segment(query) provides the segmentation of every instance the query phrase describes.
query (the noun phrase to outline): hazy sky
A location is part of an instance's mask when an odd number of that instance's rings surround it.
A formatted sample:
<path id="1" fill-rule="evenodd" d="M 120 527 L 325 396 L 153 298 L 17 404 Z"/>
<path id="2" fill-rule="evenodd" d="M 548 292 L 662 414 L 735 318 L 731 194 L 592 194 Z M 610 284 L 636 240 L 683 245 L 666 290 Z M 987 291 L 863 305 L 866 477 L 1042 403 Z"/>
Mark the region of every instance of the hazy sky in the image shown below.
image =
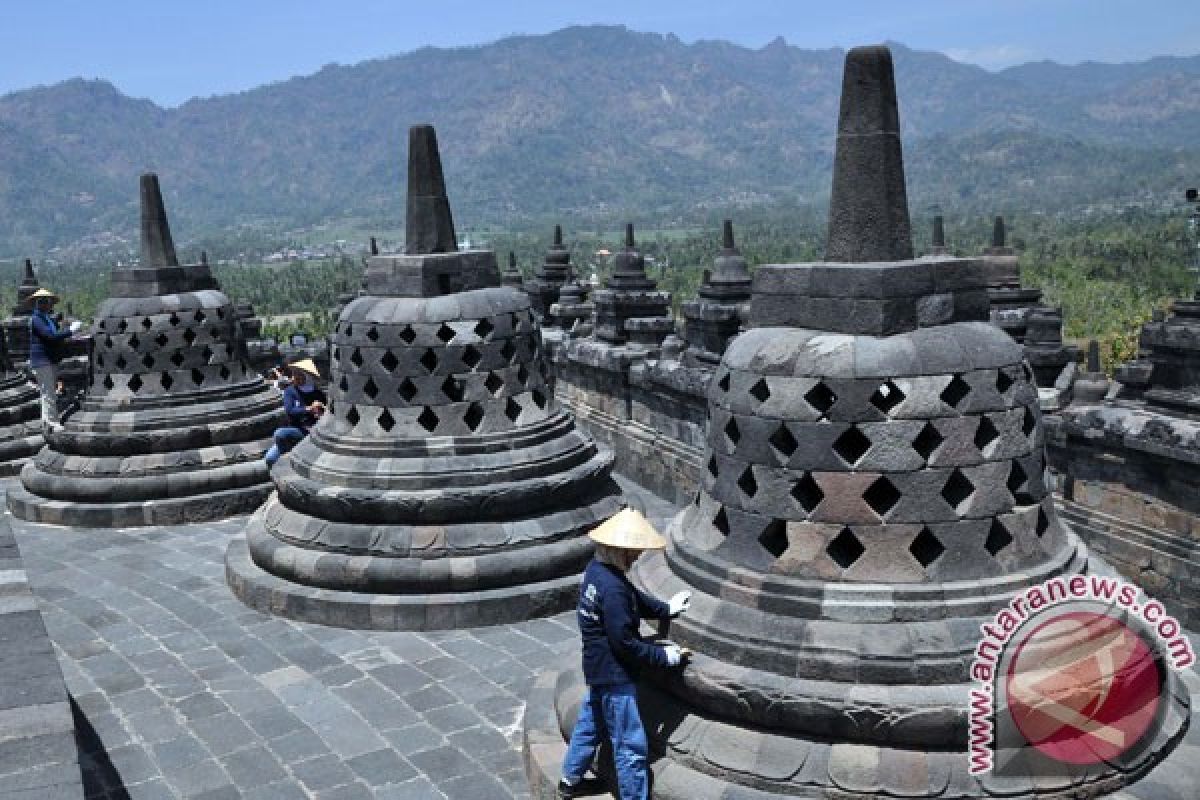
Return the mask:
<path id="1" fill-rule="evenodd" d="M 890 39 L 993 69 L 1040 58 L 1063 62 L 1140 60 L 1156 55 L 1200 54 L 1200 0 L 820 0 L 608 0 L 601 2 L 555 0 L 213 0 L 0 0 L 0 93 L 77 76 L 106 78 L 128 94 L 172 106 L 194 96 L 228 93 L 314 71 L 331 61 L 343 64 L 407 52 L 424 45 L 449 46 L 485 43 L 513 33 L 543 33 L 573 24 L 620 23 L 637 30 L 675 34 L 686 41 L 719 38 L 758 48 L 780 34 L 791 44 L 809 48 L 844 47 Z"/>

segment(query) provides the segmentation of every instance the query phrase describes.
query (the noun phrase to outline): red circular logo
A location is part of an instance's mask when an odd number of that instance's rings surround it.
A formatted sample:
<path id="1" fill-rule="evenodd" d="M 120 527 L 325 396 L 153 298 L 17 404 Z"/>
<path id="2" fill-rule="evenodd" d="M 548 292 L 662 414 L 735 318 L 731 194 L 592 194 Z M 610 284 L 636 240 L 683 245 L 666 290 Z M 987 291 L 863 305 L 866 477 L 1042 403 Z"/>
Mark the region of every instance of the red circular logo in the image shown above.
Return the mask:
<path id="1" fill-rule="evenodd" d="M 1086 765 L 1114 759 L 1137 744 L 1153 722 L 1160 702 L 1163 678 L 1158 661 L 1143 637 L 1112 616 L 1088 611 L 1073 611 L 1059 614 L 1035 627 L 1019 644 L 1009 664 L 1005 684 L 1009 711 L 1020 733 L 1038 750 L 1061 762 Z"/>

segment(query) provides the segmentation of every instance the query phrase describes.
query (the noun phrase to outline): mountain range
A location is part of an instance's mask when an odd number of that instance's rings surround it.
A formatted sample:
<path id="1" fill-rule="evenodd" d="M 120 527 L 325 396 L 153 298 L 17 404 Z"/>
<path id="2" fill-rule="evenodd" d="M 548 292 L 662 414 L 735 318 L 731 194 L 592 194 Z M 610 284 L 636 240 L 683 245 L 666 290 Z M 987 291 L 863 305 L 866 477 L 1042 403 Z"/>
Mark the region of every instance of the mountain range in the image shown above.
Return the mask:
<path id="1" fill-rule="evenodd" d="M 453 50 L 429 48 L 349 66 L 331 65 L 308 75 L 229 95 L 193 99 L 171 110 L 125 95 L 106 81 L 77 79 L 0 96 L 0 255 L 25 255 L 105 231 L 127 233 L 136 226 L 136 176 L 147 169 L 159 172 L 175 226 L 188 235 L 255 223 L 281 230 L 341 217 L 398 223 L 402 218 L 406 129 L 419 121 L 437 125 L 451 198 L 460 226 L 651 217 L 683 219 L 700 211 L 779 202 L 822 202 L 827 195 L 844 51 L 795 49 L 780 38 L 757 50 L 715 40 L 685 43 L 674 36 L 635 32 L 621 27 L 589 26 Z M 1016 209 L 1048 212 L 1170 201 L 1186 186 L 1200 183 L 1200 56 L 1115 65 L 1032 63 L 993 72 L 893 43 L 912 207 L 1003 212 Z"/>

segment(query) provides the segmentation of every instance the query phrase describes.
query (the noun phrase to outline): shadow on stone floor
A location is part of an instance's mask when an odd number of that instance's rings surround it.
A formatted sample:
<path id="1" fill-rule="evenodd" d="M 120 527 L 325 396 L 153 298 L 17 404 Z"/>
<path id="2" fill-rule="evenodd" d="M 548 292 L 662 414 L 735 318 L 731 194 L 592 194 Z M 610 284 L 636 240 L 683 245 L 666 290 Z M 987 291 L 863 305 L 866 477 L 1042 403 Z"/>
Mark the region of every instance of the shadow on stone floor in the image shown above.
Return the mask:
<path id="1" fill-rule="evenodd" d="M 127 800 L 130 796 L 126 790 L 121 776 L 111 762 L 102 742 L 85 714 L 76 703 L 74 697 L 69 697 L 70 705 L 75 727 L 75 735 L 85 794 L 88 800 L 103 798 L 107 800 Z"/>

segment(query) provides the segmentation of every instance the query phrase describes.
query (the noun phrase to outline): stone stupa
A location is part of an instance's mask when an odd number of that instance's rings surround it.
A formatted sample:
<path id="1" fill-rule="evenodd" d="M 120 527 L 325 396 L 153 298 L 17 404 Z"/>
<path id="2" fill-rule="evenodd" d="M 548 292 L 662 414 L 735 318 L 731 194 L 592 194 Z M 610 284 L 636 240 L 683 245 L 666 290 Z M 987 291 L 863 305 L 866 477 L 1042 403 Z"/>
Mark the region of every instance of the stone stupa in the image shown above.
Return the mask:
<path id="1" fill-rule="evenodd" d="M 690 611 L 670 624 L 669 637 L 694 652 L 686 669 L 671 674 L 647 670 L 639 685 L 639 700 L 655 760 L 653 797 L 672 800 L 1029 797 L 1072 798 L 1121 786 L 1155 764 L 1186 729 L 1186 701 L 1168 695 L 1157 747 L 1093 771 L 1043 770 L 1031 748 L 996 754 L 1011 769 L 977 778 L 969 774 L 966 750 L 971 661 L 984 623 L 1020 591 L 1047 578 L 1088 569 L 1089 553 L 1059 520 L 1043 481 L 1043 434 L 1035 387 L 1019 345 L 988 321 L 987 285 L 977 260 L 933 257 L 913 260 L 891 54 L 882 46 L 847 53 L 838 131 L 826 263 L 759 266 L 755 279 L 749 329 L 730 342 L 709 388 L 707 467 L 702 488 L 667 530 L 668 550 L 643 557 L 632 569 L 632 581 L 661 599 L 685 589 L 694 592 Z M 534 798 L 550 798 L 583 689 L 577 653 L 561 670 L 542 673 L 530 694 L 525 720 L 525 758 Z"/>
<path id="2" fill-rule="evenodd" d="M 47 433 L 47 446 L 21 471 L 21 487 L 8 491 L 8 508 L 19 518 L 40 522 L 87 526 L 159 525 L 217 518 L 252 511 L 271 490 L 264 458 L 273 430 L 285 421 L 279 398 L 242 360 L 234 307 L 218 288 L 207 264 L 179 266 L 156 175 L 141 176 L 141 265 L 113 268 L 109 296 L 96 311 L 90 381 L 81 409 L 69 418 L 64 428 Z"/>
<path id="3" fill-rule="evenodd" d="M 420 125 L 410 130 L 405 254 L 372 256 L 367 263 L 365 292 L 345 307 L 334 330 L 329 413 L 272 473 L 277 491 L 231 545 L 226 556 L 227 580 L 240 600 L 262 611 L 329 625 L 378 629 L 432 629 L 495 624 L 558 612 L 575 604 L 580 573 L 592 554 L 587 532 L 622 507 L 620 491 L 610 476 L 611 458 L 576 428 L 572 416 L 558 405 L 550 388 L 539 328 L 525 292 L 502 285 L 493 251 L 458 251 L 433 127 Z"/>
<path id="4" fill-rule="evenodd" d="M 546 253 L 543 264 L 535 269 L 533 276 L 524 283 L 524 289 L 530 296 L 532 309 L 544 319 L 549 321 L 552 306 L 558 302 L 561 290 L 570 278 L 570 253 L 564 245 L 561 225 L 555 225 L 552 244 Z"/>

